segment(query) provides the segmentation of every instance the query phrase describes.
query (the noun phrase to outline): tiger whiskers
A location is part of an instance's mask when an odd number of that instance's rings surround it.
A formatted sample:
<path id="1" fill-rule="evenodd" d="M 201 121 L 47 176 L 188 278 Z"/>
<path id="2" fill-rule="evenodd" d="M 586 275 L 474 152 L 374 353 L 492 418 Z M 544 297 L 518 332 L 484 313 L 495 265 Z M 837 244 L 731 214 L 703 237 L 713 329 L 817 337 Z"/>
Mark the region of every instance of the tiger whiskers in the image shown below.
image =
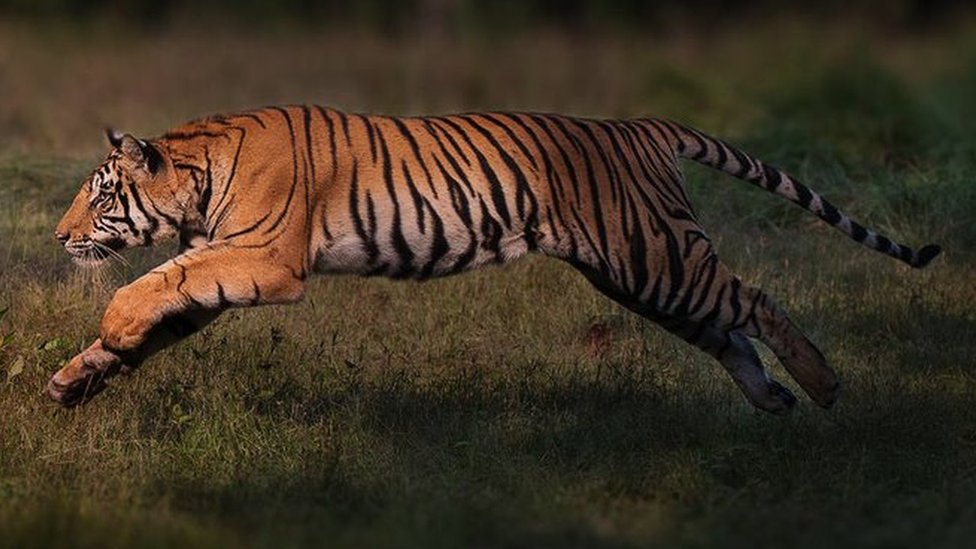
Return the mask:
<path id="1" fill-rule="evenodd" d="M 122 255 L 108 246 L 93 240 L 93 250 L 100 255 L 99 260 L 110 259 L 116 259 L 127 267 L 131 267 L 131 263 Z"/>

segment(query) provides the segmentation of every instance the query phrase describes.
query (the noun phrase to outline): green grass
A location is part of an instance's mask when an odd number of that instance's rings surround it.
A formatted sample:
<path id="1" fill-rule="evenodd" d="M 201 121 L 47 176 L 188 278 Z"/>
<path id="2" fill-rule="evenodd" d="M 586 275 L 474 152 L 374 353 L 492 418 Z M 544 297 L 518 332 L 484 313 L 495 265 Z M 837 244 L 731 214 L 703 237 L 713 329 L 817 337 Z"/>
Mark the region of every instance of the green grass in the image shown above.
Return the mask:
<path id="1" fill-rule="evenodd" d="M 0 35 L 0 52 L 23 51 L 4 60 L 21 83 L 0 110 L 0 259 L 0 350 L 0 545 L 15 547 L 407 546 L 966 547 L 976 533 L 976 228 L 976 158 L 971 99 L 976 93 L 976 50 L 965 27 L 930 36 L 864 38 L 842 24 L 830 26 L 830 44 L 814 50 L 805 43 L 818 28 L 774 22 L 741 33 L 725 30 L 707 39 L 528 36 L 495 44 L 392 41 L 361 35 L 332 37 L 164 31 L 119 53 L 107 36 L 20 29 Z M 680 118 L 728 138 L 792 172 L 861 220 L 913 245 L 938 241 L 947 251 L 928 270 L 916 271 L 860 248 L 786 203 L 739 182 L 688 166 L 692 198 L 725 259 L 748 281 L 767 289 L 826 353 L 846 387 L 836 408 L 823 412 L 804 397 L 794 414 L 783 419 L 752 410 L 717 363 L 605 300 L 568 266 L 540 258 L 424 284 L 348 278 L 315 278 L 300 305 L 233 311 L 198 336 L 157 356 L 81 410 L 55 408 L 40 392 L 51 373 L 91 340 L 111 291 L 174 251 L 170 248 L 128 253 L 132 266 L 115 265 L 98 272 L 76 271 L 49 237 L 55 222 L 101 151 L 101 116 L 149 135 L 199 113 L 265 102 L 313 100 L 366 111 L 413 112 L 488 107 L 535 108 L 598 115 L 660 114 Z M 609 326 L 613 343 L 594 354 L 587 334 L 594 325 Z M 144 57 L 155 69 L 133 83 L 128 69 Z M 287 59 L 258 74 L 247 68 L 252 60 Z M 193 65 L 161 52 L 200 51 Z M 785 372 L 765 353 L 774 375 L 788 382 Z M 837 54 L 856 47 L 866 51 L 852 60 Z"/>

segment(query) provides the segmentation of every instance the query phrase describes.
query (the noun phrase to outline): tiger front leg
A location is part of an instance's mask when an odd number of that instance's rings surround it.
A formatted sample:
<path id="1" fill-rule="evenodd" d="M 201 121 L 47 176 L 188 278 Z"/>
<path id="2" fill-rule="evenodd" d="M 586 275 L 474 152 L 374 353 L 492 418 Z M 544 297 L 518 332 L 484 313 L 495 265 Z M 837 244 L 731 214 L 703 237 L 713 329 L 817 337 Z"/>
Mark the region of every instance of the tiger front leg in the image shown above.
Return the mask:
<path id="1" fill-rule="evenodd" d="M 106 311 L 101 324 L 101 337 L 54 375 L 48 385 L 48 394 L 62 405 L 71 406 L 88 401 L 105 387 L 105 381 L 116 374 L 130 371 L 152 354 L 196 332 L 229 307 L 291 302 L 299 299 L 303 291 L 301 271 L 273 261 L 254 250 L 225 247 L 210 247 L 199 251 L 191 251 L 168 262 L 116 292 Z"/>
<path id="2" fill-rule="evenodd" d="M 144 359 L 158 350 L 166 347 L 203 328 L 220 314 L 221 310 L 196 310 L 184 312 L 169 318 L 154 327 L 146 338 L 146 342 L 135 351 L 124 354 L 117 351 L 107 349 L 99 338 L 54 375 L 48 383 L 47 392 L 53 399 L 66 406 L 73 406 L 90 400 L 107 386 L 106 381 L 118 374 L 127 374 L 135 369 Z"/>

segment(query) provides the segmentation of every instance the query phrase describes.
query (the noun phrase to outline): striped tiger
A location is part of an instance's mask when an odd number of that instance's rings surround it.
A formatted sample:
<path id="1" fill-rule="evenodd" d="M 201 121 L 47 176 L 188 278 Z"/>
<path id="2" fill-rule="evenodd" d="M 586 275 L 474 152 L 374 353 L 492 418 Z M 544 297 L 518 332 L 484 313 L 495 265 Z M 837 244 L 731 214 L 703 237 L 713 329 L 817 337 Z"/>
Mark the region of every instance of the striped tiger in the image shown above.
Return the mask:
<path id="1" fill-rule="evenodd" d="M 311 272 L 426 279 L 460 273 L 487 264 L 505 264 L 533 251 L 564 260 L 580 271 L 599 291 L 635 313 L 653 321 L 719 360 L 752 405 L 773 413 L 787 413 L 797 403 L 793 393 L 768 375 L 749 338 L 757 338 L 772 350 L 799 386 L 820 406 L 830 407 L 839 394 L 838 378 L 819 351 L 765 292 L 744 283 L 722 263 L 697 219 L 684 188 L 679 158 L 690 159 L 737 177 L 799 205 L 859 243 L 918 268 L 927 265 L 941 250 L 933 244 L 915 251 L 853 221 L 824 198 L 779 169 L 700 131 L 665 119 L 595 120 L 552 114 L 494 112 L 418 117 L 366 116 L 315 106 L 272 107 L 196 120 L 149 141 L 109 131 L 110 153 L 88 178 L 56 229 L 55 237 L 78 263 L 95 263 L 117 254 L 120 249 L 179 238 L 179 254 L 114 293 L 101 322 L 99 339 L 52 376 L 46 391 L 65 407 L 85 402 L 104 388 L 111 375 L 132 370 L 153 353 L 201 329 L 228 308 L 298 301 Z"/>

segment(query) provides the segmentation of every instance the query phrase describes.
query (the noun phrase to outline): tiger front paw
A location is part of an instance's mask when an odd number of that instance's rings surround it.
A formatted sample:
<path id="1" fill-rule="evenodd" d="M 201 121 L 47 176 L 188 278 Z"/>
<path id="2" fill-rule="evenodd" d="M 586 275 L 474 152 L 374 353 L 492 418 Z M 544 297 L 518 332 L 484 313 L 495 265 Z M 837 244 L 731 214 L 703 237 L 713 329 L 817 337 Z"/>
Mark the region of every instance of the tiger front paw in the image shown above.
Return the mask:
<path id="1" fill-rule="evenodd" d="M 101 340 L 96 340 L 89 348 L 75 356 L 71 361 L 52 376 L 46 388 L 47 394 L 54 400 L 65 407 L 70 407 L 87 402 L 96 395 L 107 387 L 106 380 L 119 373 L 129 370 L 118 355 L 103 348 Z"/>

